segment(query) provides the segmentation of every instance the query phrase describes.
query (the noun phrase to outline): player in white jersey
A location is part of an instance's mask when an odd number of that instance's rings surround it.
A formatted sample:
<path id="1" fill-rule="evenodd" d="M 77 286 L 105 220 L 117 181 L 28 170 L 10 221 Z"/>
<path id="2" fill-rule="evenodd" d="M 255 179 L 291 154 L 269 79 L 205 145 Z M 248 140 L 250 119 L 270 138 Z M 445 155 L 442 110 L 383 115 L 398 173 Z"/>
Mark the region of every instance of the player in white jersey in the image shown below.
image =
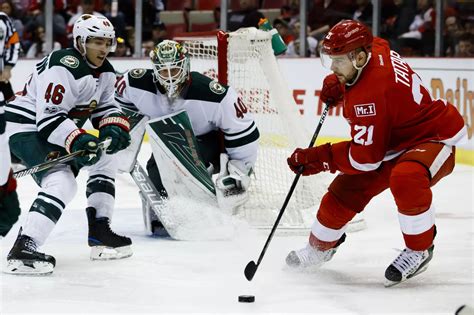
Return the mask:
<path id="1" fill-rule="evenodd" d="M 39 62 L 21 92 L 6 105 L 7 131 L 11 136 L 9 142 L 11 150 L 26 165 L 30 167 L 55 157 L 82 150 L 86 152 L 70 163 L 57 165 L 51 169 L 34 174 L 34 178 L 41 188 L 31 207 L 16 241 L 7 258 L 7 265 L 4 272 L 15 274 L 44 274 L 51 273 L 55 265 L 54 257 L 38 252 L 37 247 L 43 244 L 59 219 L 66 206 L 73 198 L 77 189 L 75 177 L 82 167 L 88 167 L 89 175 L 86 192 L 88 206 L 86 210 L 89 224 L 88 244 L 92 247 L 91 259 L 113 259 L 131 256 L 131 239 L 115 234 L 110 228 L 110 218 L 113 212 L 115 187 L 114 180 L 116 170 L 113 154 L 127 147 L 130 143 L 129 122 L 114 101 L 115 70 L 105 57 L 116 47 L 115 31 L 109 19 L 84 14 L 75 24 L 73 29 L 74 47 L 53 52 Z M 100 131 L 97 138 L 81 128 L 87 119 L 91 120 L 94 127 Z M 104 153 L 99 147 L 99 143 L 111 138 L 111 143 Z"/>
<path id="2" fill-rule="evenodd" d="M 236 207 L 245 202 L 248 198 L 247 190 L 250 183 L 250 174 L 257 158 L 259 131 L 252 117 L 247 108 L 233 88 L 223 85 L 197 72 L 190 72 L 190 61 L 185 48 L 175 41 L 166 40 L 156 45 L 150 55 L 153 69 L 133 69 L 127 72 L 116 84 L 116 101 L 125 108 L 142 113 L 152 119 L 185 110 L 188 116 L 197 139 L 198 149 L 207 167 L 213 167 L 215 173 L 220 172 L 216 184 L 216 192 L 219 204 L 231 208 Z M 167 195 L 165 187 L 171 183 L 162 183 L 156 162 L 153 155 L 147 163 L 147 170 L 152 181 L 165 198 Z"/>
<path id="3" fill-rule="evenodd" d="M 0 172 L 0 236 L 5 236 L 10 230 L 12 226 L 18 219 L 21 210 L 19 205 L 18 196 L 16 192 L 16 186 L 17 184 L 12 172 L 11 167 L 10 153 L 8 143 L 8 137 L 5 131 L 6 124 L 4 107 L 5 103 L 3 93 L 0 92 Z"/>

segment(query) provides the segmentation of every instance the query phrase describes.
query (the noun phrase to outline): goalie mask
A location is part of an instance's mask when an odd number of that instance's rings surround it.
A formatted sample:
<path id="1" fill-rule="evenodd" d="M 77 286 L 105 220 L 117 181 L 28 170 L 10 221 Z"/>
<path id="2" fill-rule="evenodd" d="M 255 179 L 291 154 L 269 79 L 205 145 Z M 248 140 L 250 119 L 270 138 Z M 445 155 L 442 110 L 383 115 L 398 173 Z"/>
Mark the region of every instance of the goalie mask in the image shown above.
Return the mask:
<path id="1" fill-rule="evenodd" d="M 173 98 L 178 96 L 188 79 L 190 71 L 190 64 L 187 50 L 182 45 L 175 41 L 169 40 L 164 40 L 164 41 L 156 45 L 150 53 L 150 57 L 152 62 L 155 80 L 159 82 L 166 90 L 168 97 Z"/>

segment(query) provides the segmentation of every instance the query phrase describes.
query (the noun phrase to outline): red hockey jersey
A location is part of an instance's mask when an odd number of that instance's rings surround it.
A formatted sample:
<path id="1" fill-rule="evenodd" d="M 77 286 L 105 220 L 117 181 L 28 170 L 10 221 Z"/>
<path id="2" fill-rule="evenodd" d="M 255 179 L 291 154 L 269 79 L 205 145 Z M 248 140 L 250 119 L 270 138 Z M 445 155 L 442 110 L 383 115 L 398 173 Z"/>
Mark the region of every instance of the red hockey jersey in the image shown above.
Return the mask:
<path id="1" fill-rule="evenodd" d="M 347 174 L 355 174 L 377 169 L 383 161 L 390 160 L 398 156 L 409 148 L 422 143 L 432 141 L 455 145 L 467 132 L 462 117 L 455 107 L 443 100 L 432 100 L 428 90 L 423 86 L 420 78 L 400 56 L 397 52 L 391 51 L 387 42 L 379 38 L 374 38 L 371 59 L 361 73 L 356 83 L 352 86 L 346 86 L 343 104 L 343 115 L 350 124 L 352 140 L 335 144 L 332 147 L 334 161 L 339 170 Z"/>

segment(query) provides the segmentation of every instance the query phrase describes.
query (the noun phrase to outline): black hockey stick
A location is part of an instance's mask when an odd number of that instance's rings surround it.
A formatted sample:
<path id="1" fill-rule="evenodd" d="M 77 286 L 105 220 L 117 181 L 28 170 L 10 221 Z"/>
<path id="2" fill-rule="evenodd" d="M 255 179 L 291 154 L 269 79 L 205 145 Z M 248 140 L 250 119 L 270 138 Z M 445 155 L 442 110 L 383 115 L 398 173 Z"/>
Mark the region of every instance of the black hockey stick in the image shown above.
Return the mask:
<path id="1" fill-rule="evenodd" d="M 257 262 L 251 261 L 245 266 L 244 274 L 247 280 L 250 281 L 252 280 L 259 266 L 272 239 L 291 197 L 296 186 L 303 171 L 304 167 L 302 166 L 298 169 L 298 173 L 295 177 L 276 220 L 261 252 Z M 320 120 L 308 147 L 312 147 L 315 143 L 321 128 L 324 122 L 328 112 L 330 106 L 326 105 L 321 115 Z"/>
<path id="2" fill-rule="evenodd" d="M 87 152 L 84 150 L 79 150 L 55 159 L 27 168 L 13 173 L 13 177 L 17 178 L 33 174 L 42 171 L 46 170 L 55 166 L 59 164 L 66 163 L 73 160 L 76 157 L 84 155 Z M 98 149 L 103 150 L 107 148 L 111 144 L 111 139 L 107 139 L 98 144 Z"/>

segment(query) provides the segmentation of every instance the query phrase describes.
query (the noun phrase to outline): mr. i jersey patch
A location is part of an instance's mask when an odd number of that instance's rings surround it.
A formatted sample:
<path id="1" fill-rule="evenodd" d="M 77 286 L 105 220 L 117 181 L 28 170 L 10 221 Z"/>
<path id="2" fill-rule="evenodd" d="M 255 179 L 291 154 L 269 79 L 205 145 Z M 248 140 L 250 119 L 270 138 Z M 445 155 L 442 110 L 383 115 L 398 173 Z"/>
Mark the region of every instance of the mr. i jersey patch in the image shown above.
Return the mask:
<path id="1" fill-rule="evenodd" d="M 376 115 L 375 103 L 370 103 L 368 104 L 362 104 L 354 105 L 355 113 L 357 117 L 361 117 L 374 116 Z"/>
<path id="2" fill-rule="evenodd" d="M 220 95 L 221 94 L 225 93 L 226 91 L 225 87 L 220 84 L 219 82 L 215 81 L 211 81 L 209 84 L 209 86 L 210 90 L 216 94 Z"/>
<path id="3" fill-rule="evenodd" d="M 79 60 L 75 57 L 70 55 L 66 55 L 68 56 L 65 56 L 60 59 L 60 63 L 64 64 L 66 66 L 74 69 L 78 67 L 79 65 Z"/>

